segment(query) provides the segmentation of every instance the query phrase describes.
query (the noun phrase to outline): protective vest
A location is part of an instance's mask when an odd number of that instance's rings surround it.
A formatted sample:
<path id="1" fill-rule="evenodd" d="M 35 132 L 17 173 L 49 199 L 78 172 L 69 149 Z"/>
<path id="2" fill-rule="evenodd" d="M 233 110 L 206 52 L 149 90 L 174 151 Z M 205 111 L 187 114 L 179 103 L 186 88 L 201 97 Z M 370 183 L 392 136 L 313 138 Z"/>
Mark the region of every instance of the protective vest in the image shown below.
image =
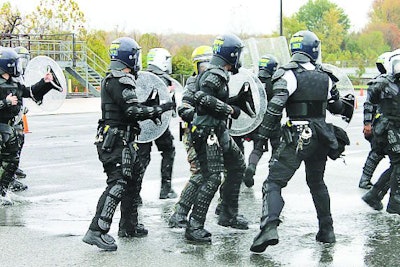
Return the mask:
<path id="1" fill-rule="evenodd" d="M 297 69 L 293 69 L 293 72 L 297 80 L 297 89 L 288 99 L 286 108 L 287 114 L 291 119 L 298 118 L 300 119 L 305 118 L 310 118 L 325 117 L 326 113 L 329 79 L 329 75 L 321 70 L 317 65 L 315 70 L 306 70 L 300 64 Z"/>
<path id="2" fill-rule="evenodd" d="M 7 81 L 4 79 L 0 78 L 0 101 L 2 101 L 6 99 L 6 98 L 10 93 L 18 98 L 18 102 L 17 105 L 9 106 L 4 106 L 4 108 L 0 110 L 0 123 L 11 124 L 14 118 L 19 112 L 22 106 L 22 97 L 23 91 L 19 89 L 18 84 L 15 82 L 11 81 Z"/>
<path id="3" fill-rule="evenodd" d="M 399 118 L 400 110 L 400 81 L 396 80 L 392 81 L 388 79 L 386 79 L 385 87 L 383 89 L 381 95 L 381 99 L 380 112 L 382 112 L 385 116 L 391 120 L 398 121 L 400 121 L 400 116 Z"/>
<path id="4" fill-rule="evenodd" d="M 122 93 L 125 88 L 130 85 L 120 83 L 119 80 L 120 77 L 114 77 L 110 72 L 105 78 L 102 83 L 101 98 L 101 102 L 102 118 L 105 122 L 105 124 L 112 126 L 118 126 L 132 124 L 125 120 L 124 121 L 125 116 L 124 111 L 122 107 L 118 105 L 119 101 L 121 103 L 125 101 L 122 97 Z M 118 102 L 116 99 L 120 99 Z"/>

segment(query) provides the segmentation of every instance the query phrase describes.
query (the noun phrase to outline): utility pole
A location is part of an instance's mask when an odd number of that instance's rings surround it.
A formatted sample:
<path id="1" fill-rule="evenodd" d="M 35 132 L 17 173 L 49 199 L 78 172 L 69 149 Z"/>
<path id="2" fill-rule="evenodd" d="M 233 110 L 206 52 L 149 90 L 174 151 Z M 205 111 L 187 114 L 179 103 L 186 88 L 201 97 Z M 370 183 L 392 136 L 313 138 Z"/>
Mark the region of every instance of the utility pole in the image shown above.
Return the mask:
<path id="1" fill-rule="evenodd" d="M 280 0 L 280 36 L 283 36 L 283 18 L 282 5 L 282 1 L 284 0 Z"/>

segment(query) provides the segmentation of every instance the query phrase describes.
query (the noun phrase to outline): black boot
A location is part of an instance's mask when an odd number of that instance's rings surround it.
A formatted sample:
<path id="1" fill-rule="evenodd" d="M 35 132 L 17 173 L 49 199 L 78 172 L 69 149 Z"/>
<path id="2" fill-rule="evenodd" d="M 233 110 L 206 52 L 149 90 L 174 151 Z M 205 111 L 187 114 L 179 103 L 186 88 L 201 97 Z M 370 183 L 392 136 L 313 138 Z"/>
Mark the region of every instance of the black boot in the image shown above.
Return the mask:
<path id="1" fill-rule="evenodd" d="M 119 237 L 143 237 L 148 235 L 148 230 L 143 226 L 145 225 L 141 224 L 137 223 L 136 225 L 129 229 L 121 228 L 119 229 L 118 234 Z"/>
<path id="2" fill-rule="evenodd" d="M 198 243 L 211 243 L 211 238 L 212 234 L 206 230 L 204 229 L 204 225 L 191 218 L 187 226 L 185 233 L 185 237 L 188 241 L 192 241 Z"/>
<path id="3" fill-rule="evenodd" d="M 381 210 L 383 209 L 383 205 L 381 201 L 382 198 L 378 197 L 380 196 L 376 188 L 374 187 L 372 187 L 369 191 L 362 196 L 362 200 L 365 202 L 371 207 L 376 210 Z"/>
<path id="4" fill-rule="evenodd" d="M 175 192 L 172 188 L 171 185 L 171 181 L 162 181 L 162 183 L 160 193 L 160 199 L 170 199 L 177 198 L 177 194 Z"/>
<path id="5" fill-rule="evenodd" d="M 319 230 L 316 236 L 316 240 L 323 243 L 334 243 L 337 241 L 336 240 L 333 228 L 333 222 L 331 216 L 326 216 L 326 217 L 319 219 Z"/>
<path id="6" fill-rule="evenodd" d="M 26 185 L 14 178 L 9 187 L 12 192 L 15 192 L 24 191 L 28 189 L 28 186 Z"/>
<path id="7" fill-rule="evenodd" d="M 15 173 L 17 179 L 22 179 L 26 178 L 26 174 L 19 168 L 18 167 Z"/>
<path id="8" fill-rule="evenodd" d="M 91 245 L 95 245 L 101 249 L 108 251 L 113 251 L 117 250 L 117 245 L 115 244 L 115 240 L 113 237 L 106 233 L 101 233 L 100 231 L 96 231 L 92 230 L 89 229 L 85 235 L 82 240 L 86 243 Z"/>
<path id="9" fill-rule="evenodd" d="M 186 228 L 187 224 L 188 223 L 187 218 L 185 214 L 177 213 L 179 212 L 174 212 L 169 219 L 169 220 L 168 224 L 170 228 Z"/>
<path id="10" fill-rule="evenodd" d="M 241 215 L 238 215 L 232 216 L 227 213 L 223 211 L 220 212 L 218 220 L 218 225 L 220 225 L 226 227 L 231 227 L 237 229 L 245 230 L 249 229 L 248 225 L 248 221 Z"/>
<path id="11" fill-rule="evenodd" d="M 394 214 L 399 214 L 400 216 L 400 196 L 391 194 L 389 200 L 386 211 L 389 213 Z"/>
<path id="12" fill-rule="evenodd" d="M 271 223 L 267 223 L 265 227 L 261 229 L 261 230 L 255 238 L 254 237 L 253 243 L 251 246 L 250 251 L 258 253 L 264 252 L 266 248 L 270 245 L 274 245 L 278 244 L 279 240 L 277 229 L 277 227 L 278 223 L 274 222 L 269 222 Z"/>

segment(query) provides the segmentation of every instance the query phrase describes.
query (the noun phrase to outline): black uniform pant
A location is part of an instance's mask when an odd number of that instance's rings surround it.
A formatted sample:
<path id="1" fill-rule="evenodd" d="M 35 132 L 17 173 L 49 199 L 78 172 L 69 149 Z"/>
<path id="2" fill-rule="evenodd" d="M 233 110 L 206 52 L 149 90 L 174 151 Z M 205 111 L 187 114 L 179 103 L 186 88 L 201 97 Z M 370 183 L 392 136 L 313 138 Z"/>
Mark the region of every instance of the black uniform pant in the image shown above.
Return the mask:
<path id="1" fill-rule="evenodd" d="M 161 163 L 161 173 L 162 183 L 171 182 L 173 166 L 174 162 L 175 154 L 175 147 L 173 143 L 174 138 L 172 134 L 168 128 L 161 136 L 154 141 L 158 149 L 161 153 L 162 158 Z M 152 142 L 147 143 L 138 143 L 139 151 L 139 157 L 143 167 L 145 171 L 150 162 L 151 158 L 151 154 Z"/>
<path id="2" fill-rule="evenodd" d="M 120 138 L 119 138 L 110 153 L 101 149 L 103 143 L 98 143 L 97 146 L 98 156 L 103 165 L 104 171 L 107 176 L 107 186 L 99 199 L 96 210 L 96 213 L 89 228 L 93 230 L 105 232 L 105 233 L 109 231 L 116 208 L 121 201 L 121 217 L 119 225 L 119 229 L 133 230 L 138 222 L 138 215 L 137 211 L 138 205 L 136 201 L 141 189 L 140 178 L 143 174 L 143 168 L 137 155 L 132 155 L 132 177 L 126 177 L 122 175 L 122 151 L 124 147 Z"/>
<path id="3" fill-rule="evenodd" d="M 267 178 L 263 184 L 263 207 L 260 228 L 263 229 L 267 224 L 272 222 L 277 223 L 281 222 L 279 218 L 284 205 L 284 201 L 280 190 L 284 188 L 300 166 L 303 160 L 305 164 L 306 180 L 307 184 L 310 190 L 316 211 L 320 226 L 323 225 L 332 226 L 332 219 L 330 209 L 330 197 L 326 186 L 323 180 L 327 157 L 328 147 L 318 144 L 317 151 L 305 159 L 301 159 L 296 153 L 297 141 L 290 144 L 282 143 L 274 154 L 269 165 L 269 173 Z"/>

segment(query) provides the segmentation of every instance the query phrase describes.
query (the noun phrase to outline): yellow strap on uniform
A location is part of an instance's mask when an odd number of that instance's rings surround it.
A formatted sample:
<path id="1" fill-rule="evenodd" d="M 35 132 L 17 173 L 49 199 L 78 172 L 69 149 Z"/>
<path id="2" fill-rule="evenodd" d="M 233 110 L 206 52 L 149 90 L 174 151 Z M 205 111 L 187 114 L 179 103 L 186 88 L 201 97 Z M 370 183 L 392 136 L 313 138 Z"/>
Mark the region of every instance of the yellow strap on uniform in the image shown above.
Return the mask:
<path id="1" fill-rule="evenodd" d="M 111 125 L 105 125 L 103 132 L 104 133 L 105 133 L 109 130 L 110 126 Z"/>
<path id="2" fill-rule="evenodd" d="M 197 126 L 193 125 L 195 126 L 192 126 L 191 132 L 193 133 L 197 128 Z"/>
<path id="3" fill-rule="evenodd" d="M 375 115 L 375 119 L 378 119 L 381 115 L 381 113 L 378 113 Z"/>

